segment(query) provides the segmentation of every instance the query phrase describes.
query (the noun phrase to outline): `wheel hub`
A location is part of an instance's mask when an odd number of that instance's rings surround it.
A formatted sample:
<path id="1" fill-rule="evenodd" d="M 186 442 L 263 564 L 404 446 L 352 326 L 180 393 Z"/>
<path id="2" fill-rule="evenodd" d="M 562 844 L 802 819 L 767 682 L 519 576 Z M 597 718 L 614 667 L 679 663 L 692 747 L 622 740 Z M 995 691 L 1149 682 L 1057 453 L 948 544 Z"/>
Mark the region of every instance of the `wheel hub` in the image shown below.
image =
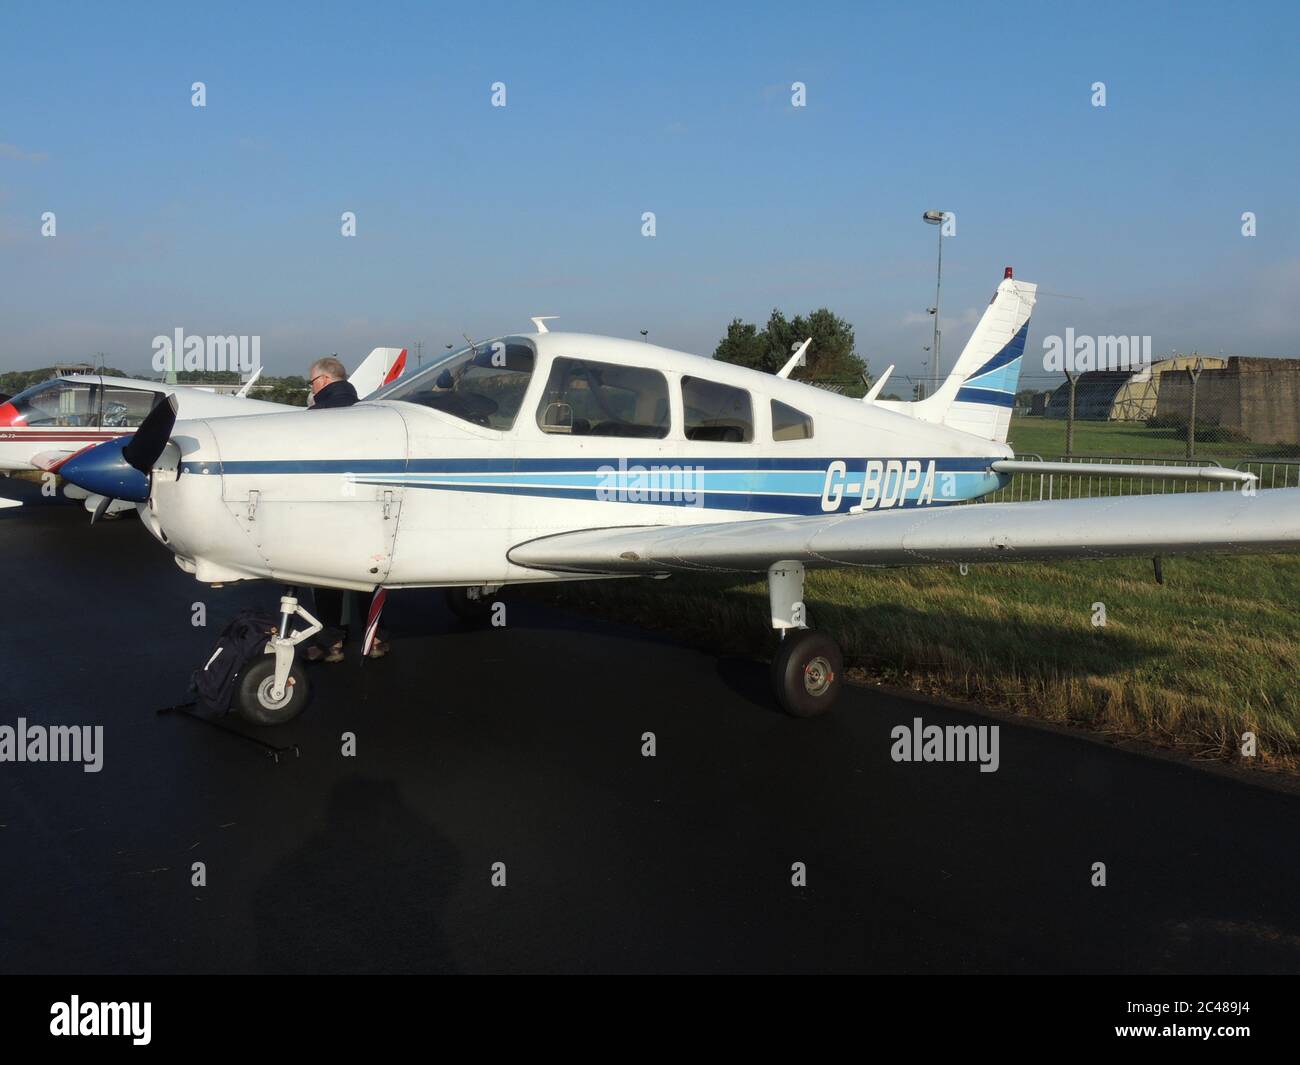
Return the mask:
<path id="1" fill-rule="evenodd" d="M 828 659 L 823 656 L 816 656 L 806 665 L 803 672 L 805 691 L 814 697 L 823 695 L 831 686 L 834 680 L 834 672 Z"/>
<path id="2" fill-rule="evenodd" d="M 262 707 L 268 710 L 278 710 L 287 705 L 293 698 L 293 687 L 294 681 L 292 677 L 288 678 L 283 695 L 278 701 L 273 696 L 273 690 L 276 682 L 273 673 L 262 681 L 257 690 L 257 698 Z"/>

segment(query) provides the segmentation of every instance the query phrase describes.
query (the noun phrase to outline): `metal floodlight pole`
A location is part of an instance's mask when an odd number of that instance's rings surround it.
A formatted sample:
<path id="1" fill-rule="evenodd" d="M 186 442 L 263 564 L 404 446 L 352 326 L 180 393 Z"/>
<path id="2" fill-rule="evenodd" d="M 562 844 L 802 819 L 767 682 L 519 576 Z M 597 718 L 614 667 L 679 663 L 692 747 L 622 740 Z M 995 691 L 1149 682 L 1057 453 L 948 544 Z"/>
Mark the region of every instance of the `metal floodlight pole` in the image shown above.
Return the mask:
<path id="1" fill-rule="evenodd" d="M 934 311 L 932 376 L 932 393 L 938 390 L 939 384 L 940 358 L 941 347 L 940 310 L 943 226 L 947 212 L 930 210 L 923 213 L 923 221 L 938 228 L 938 261 L 936 285 L 936 297 Z"/>

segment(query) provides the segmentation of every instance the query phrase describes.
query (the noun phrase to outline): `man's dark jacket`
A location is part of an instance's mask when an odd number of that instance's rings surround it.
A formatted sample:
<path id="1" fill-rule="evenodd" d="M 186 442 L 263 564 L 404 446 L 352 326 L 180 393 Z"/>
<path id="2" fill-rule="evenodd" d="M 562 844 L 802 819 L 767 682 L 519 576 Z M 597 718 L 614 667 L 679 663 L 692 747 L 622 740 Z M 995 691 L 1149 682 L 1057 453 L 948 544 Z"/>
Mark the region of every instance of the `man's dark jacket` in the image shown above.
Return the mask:
<path id="1" fill-rule="evenodd" d="M 359 398 L 355 389 L 351 383 L 346 381 L 334 381 L 317 392 L 312 405 L 309 409 L 314 410 L 326 408 L 348 407 L 359 402 Z"/>

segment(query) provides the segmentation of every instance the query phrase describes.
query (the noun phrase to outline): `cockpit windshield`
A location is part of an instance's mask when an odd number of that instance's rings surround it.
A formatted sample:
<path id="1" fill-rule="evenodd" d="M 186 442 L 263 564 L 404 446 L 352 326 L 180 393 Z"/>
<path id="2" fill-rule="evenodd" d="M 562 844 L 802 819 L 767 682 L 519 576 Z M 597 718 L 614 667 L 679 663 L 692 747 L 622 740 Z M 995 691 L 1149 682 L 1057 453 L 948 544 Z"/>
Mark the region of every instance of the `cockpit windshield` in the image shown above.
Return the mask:
<path id="1" fill-rule="evenodd" d="M 450 354 L 408 379 L 400 379 L 368 398 L 375 400 L 393 400 L 420 404 L 481 426 L 501 431 L 512 428 L 534 370 L 536 355 L 531 344 L 519 337 L 480 342 Z"/>
<path id="2" fill-rule="evenodd" d="M 96 427 L 129 428 L 138 427 L 155 404 L 163 398 L 163 392 L 121 385 L 110 378 L 102 378 L 98 381 L 71 380 L 56 378 L 30 387 L 14 396 L 7 405 L 11 408 L 9 421 L 14 425 L 32 427 Z"/>
<path id="3" fill-rule="evenodd" d="M 99 417 L 98 385 L 86 382 L 72 382 L 56 378 L 33 386 L 19 393 L 10 402 L 15 410 L 14 423 L 31 427 L 70 427 L 97 426 Z"/>

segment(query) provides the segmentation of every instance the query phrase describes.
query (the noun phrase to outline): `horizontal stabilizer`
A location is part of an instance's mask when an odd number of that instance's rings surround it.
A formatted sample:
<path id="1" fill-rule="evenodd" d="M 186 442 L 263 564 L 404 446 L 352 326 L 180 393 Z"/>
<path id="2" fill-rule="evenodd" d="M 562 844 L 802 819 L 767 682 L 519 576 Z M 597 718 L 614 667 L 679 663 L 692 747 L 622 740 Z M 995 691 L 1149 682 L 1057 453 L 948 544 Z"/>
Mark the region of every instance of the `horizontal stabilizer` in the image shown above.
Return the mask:
<path id="1" fill-rule="evenodd" d="M 1146 479 L 1175 479 L 1200 480 L 1233 483 L 1248 483 L 1257 479 L 1254 474 L 1216 466 L 1198 467 L 1104 463 L 1060 462 L 1016 460 L 998 460 L 991 463 L 991 467 L 995 472 L 1009 474 L 1060 474 L 1098 476 L 1125 476 Z"/>

